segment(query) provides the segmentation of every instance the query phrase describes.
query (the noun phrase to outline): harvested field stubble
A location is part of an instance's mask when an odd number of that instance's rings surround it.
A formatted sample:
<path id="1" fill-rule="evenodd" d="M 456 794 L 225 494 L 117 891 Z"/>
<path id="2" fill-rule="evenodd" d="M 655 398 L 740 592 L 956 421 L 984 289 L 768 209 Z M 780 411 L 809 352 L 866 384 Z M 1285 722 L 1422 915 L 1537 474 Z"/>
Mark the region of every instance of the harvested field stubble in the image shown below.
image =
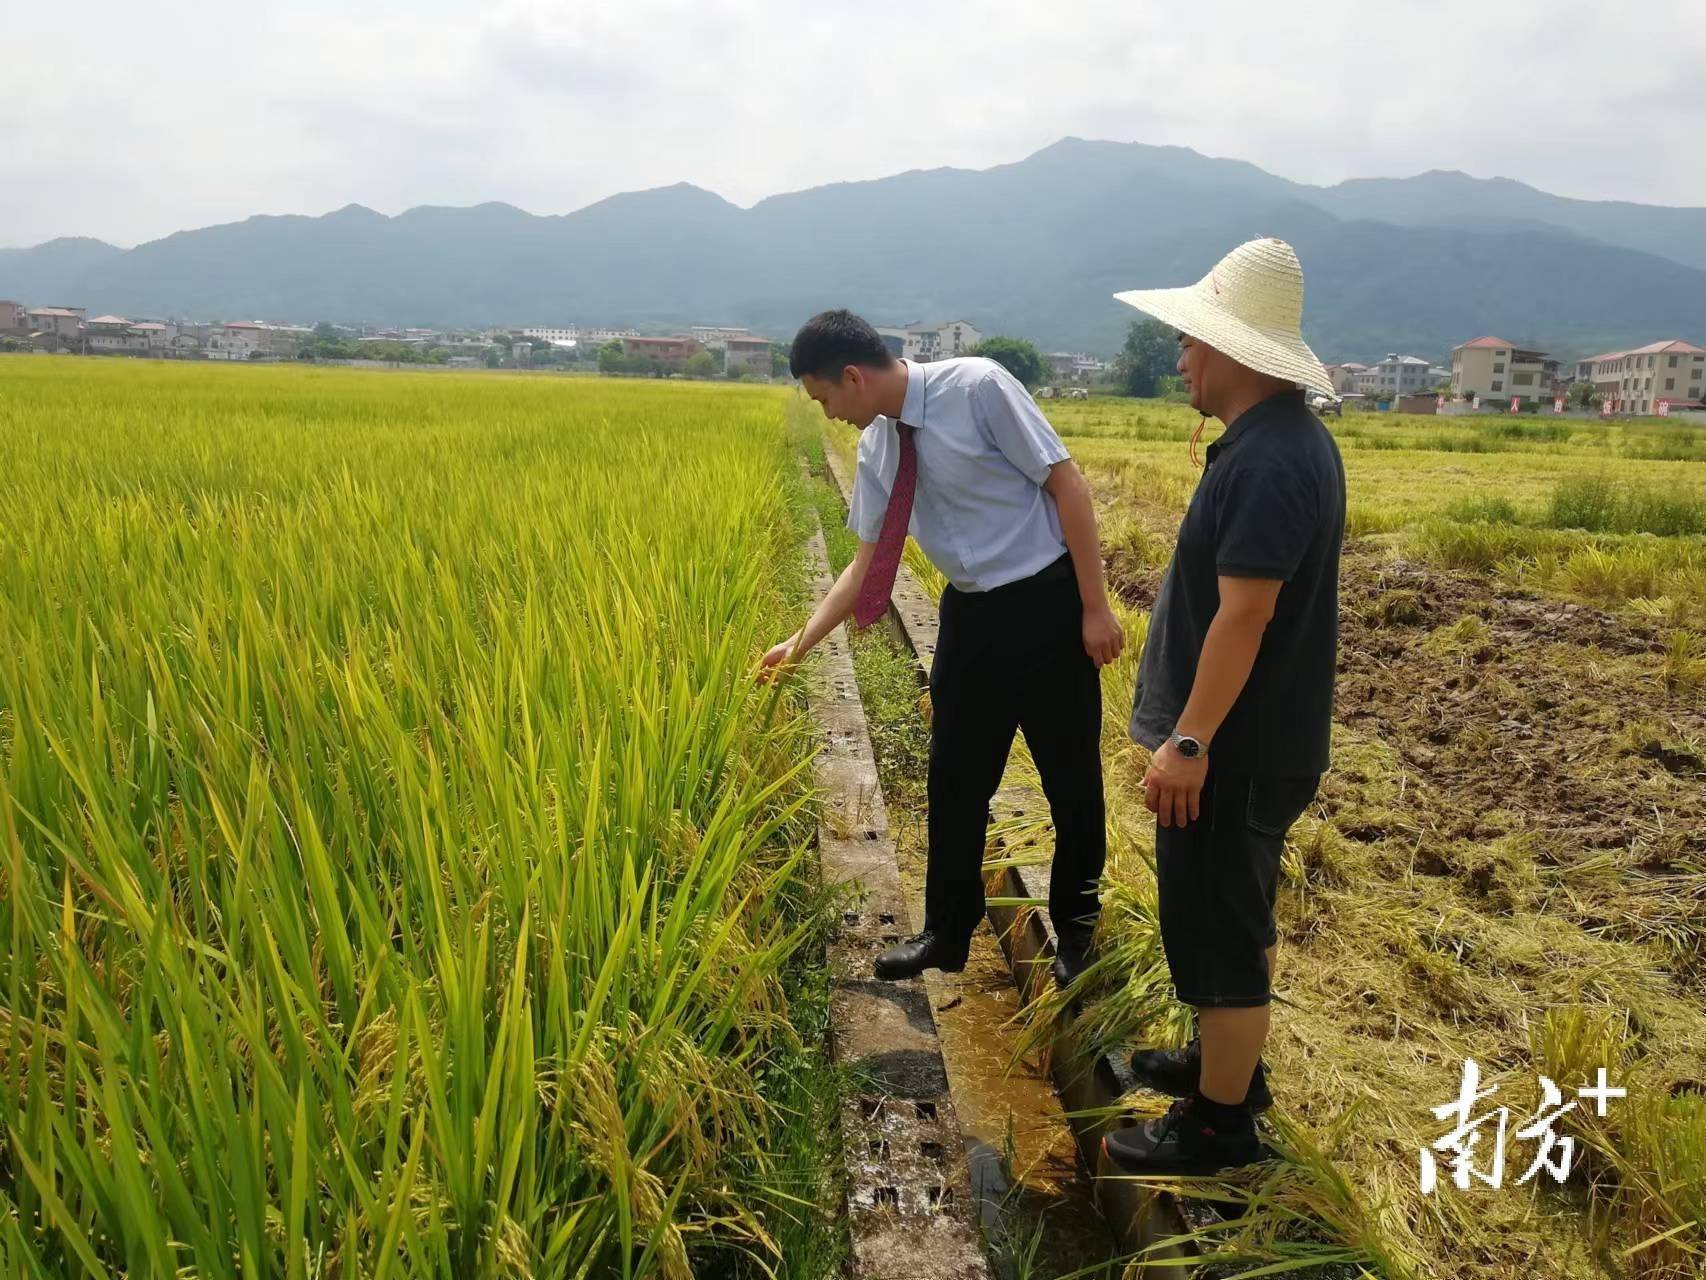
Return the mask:
<path id="1" fill-rule="evenodd" d="M 1357 1244 L 1371 1272 L 1421 1276 L 1696 1276 L 1706 1252 L 1701 1092 L 1706 1073 L 1706 703 L 1700 692 L 1699 534 L 1690 532 L 1706 469 L 1650 459 L 1703 456 L 1648 429 L 1495 433 L 1484 457 L 1428 438 L 1475 428 L 1385 418 L 1336 423 L 1355 509 L 1346 550 L 1334 769 L 1291 839 L 1280 903 L 1279 997 L 1269 1059 L 1294 1158 L 1290 1180 L 1262 1182 L 1250 1213 L 1226 1232 L 1252 1257 L 1280 1263 L 1288 1237 Z M 1194 477 L 1183 455 L 1193 419 L 1180 414 L 1166 446 L 1154 405 L 1132 408 L 1129 435 L 1115 403 L 1049 407 L 1091 480 L 1110 539 L 1110 580 L 1131 609 L 1149 609 Z M 1167 996 L 1155 932 L 1149 818 L 1131 781 L 1143 758 L 1122 737 L 1130 695 L 1124 661 L 1104 674 L 1106 695 L 1123 700 L 1105 743 L 1115 845 L 1108 890 L 1106 983 L 1086 1022 L 1104 1042 L 1177 1040 L 1186 1024 Z M 1514 1186 L 1534 1147 L 1511 1140 L 1504 1189 L 1418 1191 L 1418 1153 L 1448 1129 L 1429 1109 L 1455 1097 L 1462 1060 L 1473 1057 L 1518 1127 L 1534 1113 L 1544 1071 L 1572 1098 L 1602 1064 L 1630 1091 L 1601 1117 L 1584 1104 L 1558 1123 L 1579 1144 L 1572 1178 Z M 1091 440 L 1074 435 L 1079 414 L 1089 415 Z"/>

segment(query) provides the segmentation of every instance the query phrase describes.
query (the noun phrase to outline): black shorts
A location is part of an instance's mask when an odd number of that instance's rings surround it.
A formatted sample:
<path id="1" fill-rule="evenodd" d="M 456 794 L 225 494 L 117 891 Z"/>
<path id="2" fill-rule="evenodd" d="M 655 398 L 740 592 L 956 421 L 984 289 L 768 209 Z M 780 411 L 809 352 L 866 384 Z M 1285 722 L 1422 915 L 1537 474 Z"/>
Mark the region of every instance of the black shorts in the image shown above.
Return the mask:
<path id="1" fill-rule="evenodd" d="M 1315 796 L 1320 776 L 1280 777 L 1218 776 L 1211 765 L 1200 800 L 1198 819 L 1181 827 L 1157 827 L 1156 858 L 1160 925 L 1166 957 L 1179 1001 L 1196 1007 L 1253 1007 L 1269 1004 L 1270 992 L 1265 950 L 1277 940 L 1273 912 L 1285 834 Z"/>

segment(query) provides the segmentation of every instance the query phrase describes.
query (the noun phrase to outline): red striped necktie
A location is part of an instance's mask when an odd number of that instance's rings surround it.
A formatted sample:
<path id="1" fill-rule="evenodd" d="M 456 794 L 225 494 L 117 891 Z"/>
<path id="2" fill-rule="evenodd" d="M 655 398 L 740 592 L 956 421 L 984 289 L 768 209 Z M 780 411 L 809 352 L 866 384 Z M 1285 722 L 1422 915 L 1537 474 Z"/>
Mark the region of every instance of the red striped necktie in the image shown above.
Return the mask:
<path id="1" fill-rule="evenodd" d="M 906 539 L 916 484 L 916 448 L 911 425 L 898 422 L 897 428 L 900 444 L 900 456 L 894 482 L 888 501 L 876 551 L 868 568 L 855 605 L 854 618 L 858 626 L 865 628 L 882 616 L 887 609 Z"/>

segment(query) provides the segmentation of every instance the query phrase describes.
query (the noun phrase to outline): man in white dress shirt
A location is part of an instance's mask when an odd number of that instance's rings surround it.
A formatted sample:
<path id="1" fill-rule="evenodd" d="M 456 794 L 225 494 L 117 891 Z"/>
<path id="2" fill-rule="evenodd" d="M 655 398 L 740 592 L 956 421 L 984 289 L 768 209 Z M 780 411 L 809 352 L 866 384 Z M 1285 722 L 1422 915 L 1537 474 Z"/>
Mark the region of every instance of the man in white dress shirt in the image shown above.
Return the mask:
<path id="1" fill-rule="evenodd" d="M 1071 981 L 1086 965 L 1099 906 L 1097 887 L 1105 859 L 1099 667 L 1119 656 L 1125 639 L 1106 592 L 1096 522 L 1087 484 L 1054 430 L 1018 379 L 992 360 L 970 357 L 920 364 L 895 358 L 871 325 L 840 309 L 816 316 L 797 333 L 790 370 L 827 414 L 862 428 L 848 527 L 860 538 L 858 552 L 804 627 L 765 655 L 765 671 L 796 660 L 857 609 L 862 624 L 882 614 L 907 532 L 948 580 L 940 604 L 940 631 L 930 677 L 933 716 L 928 783 L 928 860 L 924 931 L 879 956 L 875 976 L 893 981 L 933 968 L 963 970 L 972 933 L 985 912 L 982 866 L 989 810 L 1017 730 L 1023 731 L 1051 807 L 1055 836 L 1049 907 L 1060 943 L 1056 980 Z"/>

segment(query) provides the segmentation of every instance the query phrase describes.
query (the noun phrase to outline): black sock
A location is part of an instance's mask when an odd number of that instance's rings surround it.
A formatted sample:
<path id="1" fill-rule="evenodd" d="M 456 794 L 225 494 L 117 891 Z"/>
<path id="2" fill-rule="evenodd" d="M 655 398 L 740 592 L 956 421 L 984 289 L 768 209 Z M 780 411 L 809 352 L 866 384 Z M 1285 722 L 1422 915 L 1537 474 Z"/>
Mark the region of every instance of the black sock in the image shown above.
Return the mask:
<path id="1" fill-rule="evenodd" d="M 1253 1124 L 1253 1118 L 1246 1101 L 1235 1104 L 1223 1104 L 1210 1099 L 1198 1090 L 1193 1099 L 1193 1108 L 1206 1124 L 1218 1131 L 1227 1131 L 1247 1127 Z"/>

